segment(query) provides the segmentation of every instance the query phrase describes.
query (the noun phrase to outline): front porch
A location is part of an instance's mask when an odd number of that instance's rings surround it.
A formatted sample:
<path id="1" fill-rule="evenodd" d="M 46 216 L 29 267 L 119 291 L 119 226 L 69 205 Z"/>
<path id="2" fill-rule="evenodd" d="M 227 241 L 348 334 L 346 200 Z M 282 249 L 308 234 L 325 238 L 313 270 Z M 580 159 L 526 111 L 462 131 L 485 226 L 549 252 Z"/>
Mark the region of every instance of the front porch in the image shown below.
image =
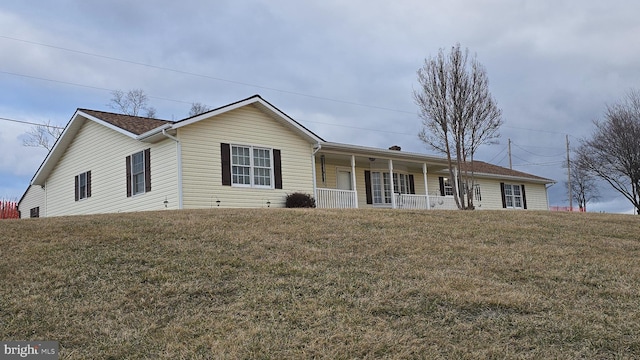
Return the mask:
<path id="1" fill-rule="evenodd" d="M 457 182 L 447 180 L 446 165 L 441 158 L 431 158 L 427 156 L 403 152 L 396 150 L 365 149 L 357 147 L 346 149 L 342 143 L 334 149 L 326 144 L 314 156 L 314 193 L 317 208 L 383 208 L 424 210 L 441 209 L 457 209 L 451 190 L 457 192 L 449 185 Z"/>

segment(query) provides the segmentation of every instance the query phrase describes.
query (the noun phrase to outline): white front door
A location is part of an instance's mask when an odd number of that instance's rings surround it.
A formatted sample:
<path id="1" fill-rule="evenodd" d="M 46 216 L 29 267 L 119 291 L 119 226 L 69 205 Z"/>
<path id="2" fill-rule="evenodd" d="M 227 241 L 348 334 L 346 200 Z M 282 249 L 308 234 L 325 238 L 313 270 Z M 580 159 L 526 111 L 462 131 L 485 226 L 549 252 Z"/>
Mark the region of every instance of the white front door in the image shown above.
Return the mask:
<path id="1" fill-rule="evenodd" d="M 337 188 L 343 190 L 352 190 L 351 177 L 351 173 L 350 171 L 342 170 L 337 170 Z"/>

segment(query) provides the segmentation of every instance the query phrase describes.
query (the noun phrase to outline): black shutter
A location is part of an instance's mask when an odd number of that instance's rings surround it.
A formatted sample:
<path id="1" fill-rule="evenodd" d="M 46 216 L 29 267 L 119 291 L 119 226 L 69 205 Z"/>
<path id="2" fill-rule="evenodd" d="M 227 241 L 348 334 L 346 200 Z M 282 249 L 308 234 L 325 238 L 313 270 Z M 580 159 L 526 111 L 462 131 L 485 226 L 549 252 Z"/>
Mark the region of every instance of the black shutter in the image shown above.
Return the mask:
<path id="1" fill-rule="evenodd" d="M 506 208 L 505 188 L 505 185 L 502 181 L 500 184 L 501 193 L 502 205 L 503 208 Z"/>
<path id="2" fill-rule="evenodd" d="M 445 196 L 445 188 L 444 179 L 443 177 L 439 177 L 439 184 L 440 192 L 440 196 Z"/>
<path id="3" fill-rule="evenodd" d="M 79 175 L 76 175 L 75 178 L 75 201 L 79 201 Z"/>
<path id="4" fill-rule="evenodd" d="M 131 197 L 132 195 L 132 177 L 131 160 L 131 156 L 127 156 L 126 159 L 126 191 L 127 197 Z"/>
<path id="5" fill-rule="evenodd" d="M 91 197 L 91 171 L 88 171 L 86 174 L 86 181 L 87 181 L 86 185 L 87 189 L 86 191 L 87 196 L 85 197 Z"/>
<path id="6" fill-rule="evenodd" d="M 521 186 L 522 199 L 523 205 L 524 210 L 525 209 L 527 209 L 527 205 L 526 198 L 525 187 L 523 183 Z"/>
<path id="7" fill-rule="evenodd" d="M 372 190 L 371 185 L 371 172 L 365 169 L 364 174 L 365 181 L 366 197 L 366 203 L 369 204 L 373 204 Z"/>
<path id="8" fill-rule="evenodd" d="M 151 187 L 150 158 L 150 148 L 144 150 L 145 180 L 145 192 L 147 192 L 151 191 Z"/>
<path id="9" fill-rule="evenodd" d="M 281 158 L 281 151 L 278 149 L 273 149 L 274 173 L 275 188 L 277 189 L 281 189 L 283 188 L 282 179 Z"/>
<path id="10" fill-rule="evenodd" d="M 408 175 L 409 179 L 409 193 L 411 194 L 415 194 L 415 188 L 414 179 L 414 175 L 412 174 L 410 174 Z"/>
<path id="11" fill-rule="evenodd" d="M 222 185 L 231 186 L 231 162 L 230 145 L 226 143 L 221 143 L 221 159 L 222 165 L 221 163 L 222 169 Z"/>

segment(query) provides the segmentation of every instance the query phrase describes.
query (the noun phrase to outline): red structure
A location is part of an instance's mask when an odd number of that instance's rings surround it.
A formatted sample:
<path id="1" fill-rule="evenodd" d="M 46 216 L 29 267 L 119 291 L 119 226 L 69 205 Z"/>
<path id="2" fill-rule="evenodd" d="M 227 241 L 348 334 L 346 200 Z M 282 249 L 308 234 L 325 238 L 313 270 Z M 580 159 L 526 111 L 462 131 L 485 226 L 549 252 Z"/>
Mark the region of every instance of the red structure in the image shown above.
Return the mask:
<path id="1" fill-rule="evenodd" d="M 4 201 L 0 201 L 0 219 L 18 219 L 19 217 L 18 204 L 15 202 Z"/>
<path id="2" fill-rule="evenodd" d="M 576 212 L 586 212 L 585 208 L 576 207 L 560 206 L 550 206 L 549 209 L 551 211 L 557 211 Z"/>

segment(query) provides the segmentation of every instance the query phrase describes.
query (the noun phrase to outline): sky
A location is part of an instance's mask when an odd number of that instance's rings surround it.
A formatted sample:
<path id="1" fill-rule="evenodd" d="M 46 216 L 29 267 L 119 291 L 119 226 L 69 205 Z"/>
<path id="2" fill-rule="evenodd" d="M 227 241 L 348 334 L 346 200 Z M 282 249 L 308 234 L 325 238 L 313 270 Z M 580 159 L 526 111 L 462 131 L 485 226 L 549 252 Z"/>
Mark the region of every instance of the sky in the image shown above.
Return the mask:
<path id="1" fill-rule="evenodd" d="M 215 108 L 258 94 L 327 141 L 383 148 L 398 144 L 405 151 L 436 154 L 417 138 L 422 125 L 411 93 L 418 88 L 416 73 L 426 59 L 458 43 L 486 67 L 490 90 L 504 114 L 499 144 L 481 146 L 475 158 L 509 168 L 508 143 L 510 139 L 512 168 L 557 181 L 548 190 L 550 205 L 567 206 L 566 138 L 571 150 L 594 131 L 593 121 L 602 119 L 606 106 L 619 101 L 630 89 L 640 87 L 640 2 L 628 0 L 459 0 L 401 1 L 356 0 L 344 1 L 251 0 L 221 1 L 117 0 L 105 1 L 83 0 L 40 1 L 2 0 L 0 8 L 0 198 L 19 200 L 48 151 L 21 144 L 32 125 L 7 120 L 66 125 L 77 108 L 114 111 L 107 106 L 114 90 L 143 89 L 160 119 L 177 120 L 187 117 L 192 103 L 198 102 Z M 600 199 L 588 204 L 588 211 L 632 213 L 632 204 L 605 184 L 600 185 Z"/>

